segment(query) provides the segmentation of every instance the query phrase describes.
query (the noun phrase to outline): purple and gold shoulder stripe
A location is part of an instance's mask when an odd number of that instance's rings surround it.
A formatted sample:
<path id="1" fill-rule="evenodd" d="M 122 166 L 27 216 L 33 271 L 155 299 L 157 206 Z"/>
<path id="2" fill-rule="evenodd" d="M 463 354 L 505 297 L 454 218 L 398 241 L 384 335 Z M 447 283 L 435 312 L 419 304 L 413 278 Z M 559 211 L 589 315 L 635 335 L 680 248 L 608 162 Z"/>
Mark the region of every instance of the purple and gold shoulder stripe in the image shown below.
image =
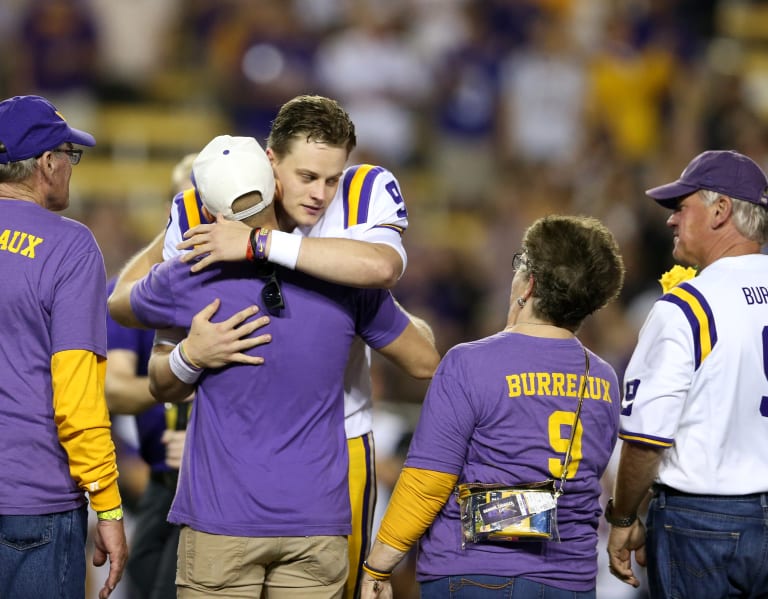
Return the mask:
<path id="1" fill-rule="evenodd" d="M 695 369 L 699 368 L 704 359 L 709 355 L 717 341 L 717 332 L 713 314 L 708 303 L 702 294 L 694 287 L 688 283 L 681 283 L 662 296 L 658 301 L 666 301 L 677 305 L 683 312 L 691 328 L 694 350 Z"/>
<path id="2" fill-rule="evenodd" d="M 202 212 L 202 202 L 200 197 L 195 188 L 190 188 L 177 195 L 174 200 L 177 204 L 179 219 L 179 227 L 182 235 L 188 230 L 197 226 L 205 221 Z"/>
<path id="3" fill-rule="evenodd" d="M 344 217 L 344 229 L 368 222 L 372 203 L 375 199 L 374 192 L 377 178 L 387 171 L 383 167 L 366 164 L 351 166 L 345 171 L 342 186 Z M 394 201 L 398 204 L 402 204 L 402 199 L 396 184 L 393 180 L 390 185 L 383 186 L 383 190 L 387 195 L 387 201 Z M 394 224 L 380 223 L 376 227 L 390 228 L 402 234 L 404 228 Z M 382 185 L 377 188 L 382 189 Z"/>

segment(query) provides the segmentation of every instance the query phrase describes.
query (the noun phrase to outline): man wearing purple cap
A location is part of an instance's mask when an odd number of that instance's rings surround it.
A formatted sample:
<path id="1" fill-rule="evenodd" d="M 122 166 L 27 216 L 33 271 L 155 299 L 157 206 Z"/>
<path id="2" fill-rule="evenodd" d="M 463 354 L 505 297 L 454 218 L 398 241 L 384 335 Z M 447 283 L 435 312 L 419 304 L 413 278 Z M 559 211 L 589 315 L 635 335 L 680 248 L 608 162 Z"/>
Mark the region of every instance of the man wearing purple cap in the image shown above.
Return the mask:
<path id="1" fill-rule="evenodd" d="M 768 530 L 765 518 L 768 501 L 768 258 L 760 252 L 768 237 L 768 178 L 750 158 L 732 151 L 706 151 L 695 158 L 675 182 L 648 190 L 646 195 L 673 211 L 666 222 L 673 232 L 675 260 L 696 268 L 698 275 L 669 289 L 656 301 L 639 335 L 638 342 L 626 371 L 619 438 L 624 439 L 614 494 L 606 509 L 606 519 L 612 525 L 608 545 L 611 573 L 636 588 L 640 584 L 630 565 L 633 550 L 639 565 L 647 564 L 651 597 L 763 597 L 768 586 Z M 646 530 L 636 514 L 650 496 Z"/>
<path id="2" fill-rule="evenodd" d="M 106 284 L 103 257 L 90 231 L 84 225 L 52 213 L 68 207 L 70 174 L 83 153 L 72 144 L 95 146 L 93 136 L 70 127 L 53 105 L 39 96 L 18 96 L 0 102 L 0 200 L 3 222 L 0 232 L 0 321 L 4 335 L 0 355 L 0 453 L 3 462 L 0 477 L 0 597 L 20 599 L 36 597 L 84 598 L 85 590 L 85 550 L 88 500 L 98 515 L 93 563 L 99 566 L 110 560 L 109 576 L 98 594 L 101 599 L 108 597 L 122 576 L 128 553 L 123 523 L 115 455 L 104 391 L 106 360 Z"/>

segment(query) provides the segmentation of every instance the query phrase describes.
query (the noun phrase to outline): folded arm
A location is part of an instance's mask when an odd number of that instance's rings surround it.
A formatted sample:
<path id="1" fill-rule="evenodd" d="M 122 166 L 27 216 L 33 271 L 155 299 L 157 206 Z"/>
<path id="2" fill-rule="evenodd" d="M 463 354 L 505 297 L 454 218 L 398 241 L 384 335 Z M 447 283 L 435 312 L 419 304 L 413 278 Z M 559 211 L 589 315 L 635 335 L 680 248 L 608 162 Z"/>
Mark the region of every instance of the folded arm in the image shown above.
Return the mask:
<path id="1" fill-rule="evenodd" d="M 278 231 L 270 231 L 265 250 L 265 256 L 269 260 L 331 282 L 363 288 L 391 288 L 396 284 L 404 269 L 403 258 L 392 246 L 383 243 L 337 238 L 302 237 Z M 239 221 L 229 221 L 218 215 L 216 224 L 199 225 L 185 232 L 185 240 L 176 247 L 185 251 L 181 261 L 188 262 L 201 258 L 192 265 L 191 270 L 196 272 L 216 262 L 245 260 L 250 237 L 251 228 Z"/>

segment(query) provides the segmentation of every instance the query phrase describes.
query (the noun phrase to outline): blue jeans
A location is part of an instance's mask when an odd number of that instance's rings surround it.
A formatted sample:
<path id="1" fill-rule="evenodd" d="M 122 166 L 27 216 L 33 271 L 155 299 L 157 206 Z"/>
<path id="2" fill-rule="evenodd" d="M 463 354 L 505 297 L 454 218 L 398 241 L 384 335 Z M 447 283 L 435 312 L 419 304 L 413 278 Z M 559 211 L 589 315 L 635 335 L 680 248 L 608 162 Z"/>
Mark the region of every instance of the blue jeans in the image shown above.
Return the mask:
<path id="1" fill-rule="evenodd" d="M 87 507 L 83 506 L 74 510 L 55 514 L 22 516 L 14 515 L 0 515 L 0 597 L 19 599 L 37 599 L 41 597 L 63 599 L 83 599 L 85 595 L 85 544 L 87 532 Z"/>
<path id="2" fill-rule="evenodd" d="M 655 598 L 675 598 L 720 599 L 729 597 L 768 598 L 768 493 L 740 496 L 686 495 L 662 486 L 650 504 L 647 522 L 647 538 L 646 542 L 650 595 Z"/>
<path id="3" fill-rule="evenodd" d="M 486 575 L 455 575 L 441 578 L 433 581 L 420 583 L 420 599 L 576 599 L 595 599 L 596 594 L 595 590 L 584 592 L 568 591 L 528 580 L 524 578 Z"/>

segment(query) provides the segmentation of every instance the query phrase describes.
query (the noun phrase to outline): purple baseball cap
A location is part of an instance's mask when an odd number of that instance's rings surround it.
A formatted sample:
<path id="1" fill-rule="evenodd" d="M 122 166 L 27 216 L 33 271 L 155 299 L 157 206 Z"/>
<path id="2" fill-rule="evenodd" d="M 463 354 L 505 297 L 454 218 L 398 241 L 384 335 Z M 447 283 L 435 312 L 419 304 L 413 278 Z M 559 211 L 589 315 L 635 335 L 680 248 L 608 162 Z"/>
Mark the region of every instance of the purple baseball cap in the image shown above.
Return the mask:
<path id="1" fill-rule="evenodd" d="M 0 165 L 18 161 L 37 156 L 66 142 L 92 147 L 96 142 L 92 135 L 69 126 L 64 118 L 50 102 L 43 97 L 31 95 L 13 97 L 0 102 L 0 145 Z"/>
<path id="2" fill-rule="evenodd" d="M 679 199 L 700 190 L 709 190 L 768 208 L 768 179 L 760 166 L 747 156 L 730 150 L 726 151 L 705 151 L 694 158 L 685 169 L 677 181 L 647 190 L 645 193 L 664 207 L 675 208 Z"/>

